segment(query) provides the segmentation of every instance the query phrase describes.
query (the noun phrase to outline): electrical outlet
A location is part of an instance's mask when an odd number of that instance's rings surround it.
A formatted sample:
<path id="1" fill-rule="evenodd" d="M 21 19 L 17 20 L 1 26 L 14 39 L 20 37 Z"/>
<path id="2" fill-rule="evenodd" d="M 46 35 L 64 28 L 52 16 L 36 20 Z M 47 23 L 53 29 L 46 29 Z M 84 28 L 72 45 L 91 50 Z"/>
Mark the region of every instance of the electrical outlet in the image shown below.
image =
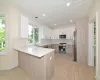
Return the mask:
<path id="1" fill-rule="evenodd" d="M 50 57 L 50 60 L 52 60 L 52 57 Z"/>

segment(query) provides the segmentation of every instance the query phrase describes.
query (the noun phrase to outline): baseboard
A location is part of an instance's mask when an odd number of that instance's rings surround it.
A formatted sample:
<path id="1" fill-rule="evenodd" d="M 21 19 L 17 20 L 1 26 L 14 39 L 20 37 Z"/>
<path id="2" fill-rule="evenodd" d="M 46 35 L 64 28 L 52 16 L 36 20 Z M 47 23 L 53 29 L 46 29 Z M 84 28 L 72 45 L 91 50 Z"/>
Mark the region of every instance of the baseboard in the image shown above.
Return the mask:
<path id="1" fill-rule="evenodd" d="M 98 76 L 94 77 L 97 79 L 95 80 L 100 80 L 100 77 Z"/>
<path id="2" fill-rule="evenodd" d="M 19 65 L 8 68 L 4 68 L 0 69 L 1 70 L 8 70 L 18 67 L 18 66 Z"/>

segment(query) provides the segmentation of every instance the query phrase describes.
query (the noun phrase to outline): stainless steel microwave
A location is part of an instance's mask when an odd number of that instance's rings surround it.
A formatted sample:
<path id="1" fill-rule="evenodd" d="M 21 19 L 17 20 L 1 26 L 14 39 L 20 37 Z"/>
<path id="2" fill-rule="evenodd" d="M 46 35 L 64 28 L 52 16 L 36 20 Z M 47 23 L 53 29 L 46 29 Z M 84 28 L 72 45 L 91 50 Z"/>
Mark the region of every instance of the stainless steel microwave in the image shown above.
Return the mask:
<path id="1" fill-rule="evenodd" d="M 62 39 L 66 39 L 66 35 L 64 33 L 63 35 L 59 35 L 59 38 Z"/>

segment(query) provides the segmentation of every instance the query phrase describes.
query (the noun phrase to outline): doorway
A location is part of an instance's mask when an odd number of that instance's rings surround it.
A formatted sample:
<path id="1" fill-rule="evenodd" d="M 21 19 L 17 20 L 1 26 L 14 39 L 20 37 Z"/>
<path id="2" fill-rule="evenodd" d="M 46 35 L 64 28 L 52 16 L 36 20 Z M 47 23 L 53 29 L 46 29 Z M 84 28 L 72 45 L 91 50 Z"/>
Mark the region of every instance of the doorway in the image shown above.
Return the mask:
<path id="1" fill-rule="evenodd" d="M 89 49 L 88 56 L 88 65 L 90 66 L 94 66 L 95 68 L 96 64 L 96 21 L 94 21 L 90 23 L 89 26 L 89 42 L 88 40 L 89 44 L 89 45 L 88 49 L 89 47 L 88 51 Z"/>

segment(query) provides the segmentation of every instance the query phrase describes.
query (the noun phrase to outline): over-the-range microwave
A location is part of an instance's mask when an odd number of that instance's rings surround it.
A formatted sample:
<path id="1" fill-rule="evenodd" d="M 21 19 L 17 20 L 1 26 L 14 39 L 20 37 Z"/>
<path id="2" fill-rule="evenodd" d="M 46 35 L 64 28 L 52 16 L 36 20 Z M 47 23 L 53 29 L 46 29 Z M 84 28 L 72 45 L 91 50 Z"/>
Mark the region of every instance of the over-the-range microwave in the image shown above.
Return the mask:
<path id="1" fill-rule="evenodd" d="M 64 35 L 59 35 L 59 38 L 62 39 L 66 39 L 66 34 L 62 34 Z"/>

